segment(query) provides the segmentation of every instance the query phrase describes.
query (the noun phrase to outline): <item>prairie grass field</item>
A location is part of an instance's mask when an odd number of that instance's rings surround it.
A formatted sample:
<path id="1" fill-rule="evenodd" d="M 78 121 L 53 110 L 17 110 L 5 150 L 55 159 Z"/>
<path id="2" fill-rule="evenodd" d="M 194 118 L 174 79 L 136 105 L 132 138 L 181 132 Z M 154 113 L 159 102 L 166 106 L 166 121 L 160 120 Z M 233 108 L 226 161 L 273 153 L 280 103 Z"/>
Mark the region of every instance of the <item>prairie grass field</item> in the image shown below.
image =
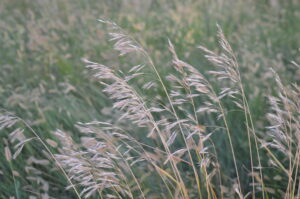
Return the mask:
<path id="1" fill-rule="evenodd" d="M 300 199 L 300 66 L 300 0 L 109 0 L 0 0 L 0 198 L 19 199 L 27 198 L 34 199 L 68 199 L 75 198 L 108 199 L 112 198 L 131 199 L 251 199 Z"/>

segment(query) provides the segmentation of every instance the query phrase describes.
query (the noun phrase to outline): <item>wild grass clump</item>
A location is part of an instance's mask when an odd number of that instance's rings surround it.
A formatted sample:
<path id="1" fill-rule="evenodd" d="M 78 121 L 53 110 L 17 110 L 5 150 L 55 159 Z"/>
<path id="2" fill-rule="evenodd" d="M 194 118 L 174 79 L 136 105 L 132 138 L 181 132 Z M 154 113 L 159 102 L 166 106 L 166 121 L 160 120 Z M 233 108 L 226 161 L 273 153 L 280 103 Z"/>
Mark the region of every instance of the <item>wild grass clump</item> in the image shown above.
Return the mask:
<path id="1" fill-rule="evenodd" d="M 29 157 L 26 164 L 49 165 L 49 169 L 59 170 L 69 182 L 67 189 L 72 189 L 78 198 L 239 198 L 300 198 L 299 176 L 300 144 L 300 126 L 299 122 L 300 104 L 299 96 L 300 88 L 295 83 L 291 86 L 284 86 L 278 75 L 273 72 L 277 88 L 273 96 L 268 97 L 270 110 L 265 115 L 269 124 L 262 128 L 253 117 L 253 111 L 249 103 L 250 96 L 245 87 L 239 60 L 220 27 L 218 25 L 218 39 L 220 46 L 219 52 L 212 51 L 202 46 L 198 47 L 214 69 L 203 73 L 201 69 L 182 60 L 176 52 L 175 47 L 169 39 L 169 49 L 172 56 L 167 75 L 163 75 L 153 59 L 143 46 L 116 24 L 108 21 L 101 20 L 110 30 L 110 39 L 114 44 L 114 48 L 122 56 L 127 56 L 138 63 L 131 67 L 108 66 L 84 59 L 92 79 L 99 82 L 103 91 L 110 99 L 112 103 L 110 110 L 111 118 L 104 121 L 79 122 L 75 126 L 80 135 L 79 139 L 73 138 L 73 134 L 58 129 L 52 133 L 53 138 L 44 140 L 23 120 L 11 114 L 4 113 L 0 118 L 0 129 L 11 129 L 19 123 L 19 127 L 10 133 L 9 140 L 5 140 L 5 156 L 8 162 L 18 157 L 26 144 L 34 142 L 44 148 L 45 160 L 39 160 Z M 41 186 L 40 197 L 47 198 L 49 193 L 48 177 L 39 172 L 35 166 L 26 166 L 28 173 L 28 180 L 33 180 Z M 55 163 L 56 167 L 50 165 L 49 160 Z M 11 167 L 13 177 L 17 175 Z M 28 190 L 34 191 L 29 185 Z"/>

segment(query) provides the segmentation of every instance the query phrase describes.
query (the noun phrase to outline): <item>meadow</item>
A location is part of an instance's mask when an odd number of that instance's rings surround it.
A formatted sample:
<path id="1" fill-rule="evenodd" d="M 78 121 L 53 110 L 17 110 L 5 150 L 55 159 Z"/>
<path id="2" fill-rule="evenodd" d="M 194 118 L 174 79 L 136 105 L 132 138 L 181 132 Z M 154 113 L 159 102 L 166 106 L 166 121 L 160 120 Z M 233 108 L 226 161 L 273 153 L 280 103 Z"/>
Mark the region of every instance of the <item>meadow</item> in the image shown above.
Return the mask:
<path id="1" fill-rule="evenodd" d="M 296 0 L 171 0 L 106 0 L 0 0 L 0 198 L 20 199 L 25 198 L 99 198 L 190 199 L 249 198 L 278 199 L 300 199 L 300 89 L 298 85 L 300 78 L 300 2 Z"/>

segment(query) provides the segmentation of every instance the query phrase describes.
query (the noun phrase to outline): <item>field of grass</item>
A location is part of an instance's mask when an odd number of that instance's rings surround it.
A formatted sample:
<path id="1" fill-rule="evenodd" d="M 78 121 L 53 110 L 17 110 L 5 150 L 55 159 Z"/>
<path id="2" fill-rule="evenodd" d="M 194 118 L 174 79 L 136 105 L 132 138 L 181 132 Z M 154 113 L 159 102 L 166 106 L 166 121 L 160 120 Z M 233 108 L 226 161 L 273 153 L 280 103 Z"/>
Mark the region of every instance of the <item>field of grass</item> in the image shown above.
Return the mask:
<path id="1" fill-rule="evenodd" d="M 296 199 L 300 197 L 300 86 L 300 1 L 294 0 L 160 0 L 83 0 L 0 0 L 0 192 L 0 198 L 157 198 L 210 198 L 283 198 Z"/>

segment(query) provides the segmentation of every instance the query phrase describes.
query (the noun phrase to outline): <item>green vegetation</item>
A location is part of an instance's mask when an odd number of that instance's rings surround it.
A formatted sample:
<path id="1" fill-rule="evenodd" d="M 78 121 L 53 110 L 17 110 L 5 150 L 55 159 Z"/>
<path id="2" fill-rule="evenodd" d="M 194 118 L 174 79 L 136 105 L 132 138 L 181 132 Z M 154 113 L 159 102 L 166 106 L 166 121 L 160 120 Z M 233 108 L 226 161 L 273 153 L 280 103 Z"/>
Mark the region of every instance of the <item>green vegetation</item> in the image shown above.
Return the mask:
<path id="1" fill-rule="evenodd" d="M 0 133 L 1 138 L 0 145 L 0 198 L 125 198 L 299 198 L 300 127 L 299 123 L 300 103 L 299 97 L 300 55 L 300 2 L 293 0 L 286 1 L 282 0 L 249 1 L 239 0 L 188 0 L 184 1 L 152 0 L 107 0 L 55 0 L 51 1 L 29 0 L 0 0 L 0 7 Z"/>

